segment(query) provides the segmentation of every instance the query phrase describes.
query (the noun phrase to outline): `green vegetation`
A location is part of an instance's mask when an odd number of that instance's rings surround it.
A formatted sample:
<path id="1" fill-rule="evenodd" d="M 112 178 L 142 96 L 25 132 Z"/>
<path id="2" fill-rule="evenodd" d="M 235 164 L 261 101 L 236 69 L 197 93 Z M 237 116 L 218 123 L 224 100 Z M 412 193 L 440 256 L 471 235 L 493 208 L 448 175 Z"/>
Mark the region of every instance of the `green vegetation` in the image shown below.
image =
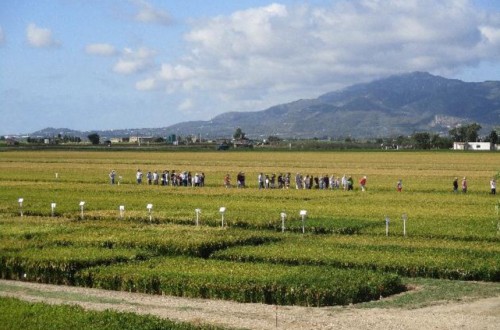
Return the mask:
<path id="1" fill-rule="evenodd" d="M 264 263 L 241 263 L 178 257 L 167 258 L 163 257 L 145 262 L 114 266 L 93 268 L 81 272 L 80 277 L 81 284 L 93 287 L 115 290 L 193 297 L 234 300 L 240 302 L 256 302 L 270 304 L 289 305 L 320 306 L 343 305 L 371 300 L 403 291 L 401 281 L 397 276 L 366 271 L 344 270 L 327 267 L 299 266 L 286 267 Z"/>
<path id="2" fill-rule="evenodd" d="M 429 277 L 449 279 L 493 281 L 500 282 L 500 245 L 496 243 L 474 241 L 470 242 L 442 240 L 415 239 L 376 237 L 363 236 L 359 237 L 353 236 L 342 237 L 336 236 L 327 236 L 300 240 L 289 238 L 271 245 L 264 245 L 256 247 L 238 247 L 215 253 L 212 257 L 225 260 L 278 263 L 292 265 L 327 265 L 342 268 L 351 268 L 370 269 L 388 272 L 395 272 L 403 276 L 420 277 Z"/>
<path id="3" fill-rule="evenodd" d="M 89 329 L 126 330 L 147 329 L 156 330 L 162 329 L 177 330 L 214 330 L 223 328 L 207 325 L 194 325 L 187 323 L 174 322 L 150 316 L 137 315 L 133 313 L 122 313 L 110 311 L 103 311 L 101 312 L 85 310 L 80 307 L 63 305 L 59 306 L 48 305 L 40 303 L 30 303 L 11 298 L 0 298 L 0 322 L 2 329 L 16 330 L 33 329 L 55 330 L 78 329 L 84 330 Z"/>
<path id="4" fill-rule="evenodd" d="M 500 282 L 500 235 L 498 231 L 497 198 L 489 193 L 489 180 L 498 173 L 499 159 L 496 153 L 410 152 L 281 152 L 277 153 L 255 152 L 192 152 L 172 153 L 158 152 L 4 151 L 0 160 L 0 270 L 1 277 L 152 293 L 270 303 L 321 306 L 372 300 L 404 290 L 403 283 L 411 287 L 416 283 L 438 279 L 451 279 L 455 281 L 426 283 L 461 283 L 455 280 L 472 280 Z M 257 176 L 260 172 L 342 176 L 346 173 L 354 178 L 355 191 L 310 189 L 297 191 L 292 180 L 290 189 L 257 189 Z M 169 170 L 205 172 L 205 187 L 167 187 L 135 183 L 135 173 L 139 167 L 144 172 Z M 227 172 L 235 179 L 239 171 L 245 172 L 248 189 L 224 188 L 223 179 Z M 469 187 L 467 194 L 451 192 L 453 177 L 468 177 Z M 362 193 L 355 183 L 365 174 L 368 178 L 367 191 Z M 116 170 L 119 184 L 109 185 L 108 174 L 112 170 Z M 398 179 L 403 179 L 403 191 L 398 193 L 395 188 Z M 219 209 L 226 206 L 223 229 Z M 280 215 L 286 213 L 284 234 Z M 386 217 L 390 218 L 389 232 L 386 237 Z M 307 210 L 304 223 L 298 213 Z M 402 214 L 407 215 L 404 235 Z M 201 209 L 197 227 L 195 211 Z M 79 206 L 80 201 L 86 201 L 83 213 Z M 154 205 L 150 214 L 145 206 L 150 203 Z M 126 206 L 123 215 L 119 211 L 119 205 Z M 52 215 L 51 203 L 58 203 Z"/>

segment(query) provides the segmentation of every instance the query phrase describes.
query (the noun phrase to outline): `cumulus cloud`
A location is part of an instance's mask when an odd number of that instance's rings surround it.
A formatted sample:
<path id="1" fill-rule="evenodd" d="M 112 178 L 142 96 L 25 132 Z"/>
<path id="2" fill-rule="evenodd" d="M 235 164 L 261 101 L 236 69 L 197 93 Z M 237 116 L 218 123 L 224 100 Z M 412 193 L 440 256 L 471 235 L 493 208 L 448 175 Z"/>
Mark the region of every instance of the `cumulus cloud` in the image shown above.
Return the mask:
<path id="1" fill-rule="evenodd" d="M 113 56 L 117 54 L 115 47 L 109 44 L 101 43 L 97 43 L 95 44 L 91 44 L 87 45 L 85 49 L 86 53 L 93 55 L 104 56 Z"/>
<path id="2" fill-rule="evenodd" d="M 165 11 L 155 7 L 148 2 L 144 0 L 134 0 L 133 2 L 138 8 L 138 12 L 134 16 L 134 20 L 145 23 L 154 23 L 163 25 L 167 25 L 171 24 L 171 18 L 169 14 Z"/>
<path id="3" fill-rule="evenodd" d="M 133 50 L 129 48 L 124 49 L 121 56 L 113 68 L 114 72 L 127 75 L 142 72 L 154 65 L 154 57 L 156 54 L 156 52 L 152 50 L 145 47 L 141 47 L 136 50 Z"/>
<path id="4" fill-rule="evenodd" d="M 56 47 L 61 44 L 53 38 L 51 29 L 45 28 L 37 27 L 35 23 L 31 23 L 27 26 L 26 33 L 26 37 L 28 42 L 32 47 L 43 48 Z"/>
<path id="5" fill-rule="evenodd" d="M 137 90 L 151 90 L 155 89 L 156 85 L 156 80 L 153 78 L 149 78 L 136 82 L 135 86 Z"/>
<path id="6" fill-rule="evenodd" d="M 287 6 L 276 4 L 234 12 L 230 15 L 214 17 L 193 22 L 190 31 L 185 34 L 189 52 L 176 63 L 164 63 L 159 70 L 148 78 L 149 84 L 157 87 L 161 83 L 168 92 L 200 90 L 202 98 L 208 95 L 226 103 L 233 109 L 249 110 L 303 97 L 311 97 L 354 83 L 373 79 L 392 74 L 419 70 L 442 74 L 448 74 L 483 61 L 500 61 L 500 13 L 487 13 L 480 10 L 467 0 L 415 0 L 397 1 L 357 0 L 334 2 L 330 6 L 319 7 L 304 5 Z M 143 81 L 141 87 L 150 86 Z"/>
<path id="7" fill-rule="evenodd" d="M 194 103 L 192 99 L 186 99 L 180 103 L 178 107 L 179 110 L 183 112 L 188 113 L 194 108 Z"/>

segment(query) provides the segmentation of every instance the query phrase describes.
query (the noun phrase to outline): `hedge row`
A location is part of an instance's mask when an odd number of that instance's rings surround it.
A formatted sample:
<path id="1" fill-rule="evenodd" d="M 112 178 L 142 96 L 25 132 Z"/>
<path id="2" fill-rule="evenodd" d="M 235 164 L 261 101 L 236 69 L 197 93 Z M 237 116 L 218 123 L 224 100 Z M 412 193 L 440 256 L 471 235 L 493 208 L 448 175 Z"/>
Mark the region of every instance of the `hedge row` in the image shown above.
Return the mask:
<path id="1" fill-rule="evenodd" d="M 2 329 L 17 330 L 35 329 L 54 330 L 64 330 L 71 329 L 88 330 L 95 329 L 118 330 L 159 330 L 163 329 L 176 330 L 214 330 L 223 328 L 210 325 L 194 325 L 187 323 L 176 322 L 151 316 L 139 315 L 132 313 L 126 313 L 110 311 L 89 311 L 77 306 L 55 305 L 49 305 L 41 303 L 33 303 L 25 302 L 12 298 L 0 298 L 0 324 Z"/>
<path id="2" fill-rule="evenodd" d="M 7 279 L 23 280 L 55 284 L 64 284 L 73 285 L 75 273 L 82 269 L 98 265 L 109 265 L 114 263 L 125 262 L 133 260 L 144 260 L 151 257 L 151 253 L 133 249 L 108 249 L 92 247 L 81 247 L 77 248 L 63 247 L 50 247 L 38 249 L 34 248 L 13 252 L 0 250 L 0 278 Z"/>
<path id="3" fill-rule="evenodd" d="M 146 261 L 103 267 L 96 267 L 80 271 L 75 278 L 78 285 L 114 290 L 192 297 L 233 300 L 240 302 L 249 302 L 286 305 L 320 306 L 341 305 L 372 300 L 404 291 L 404 287 L 399 277 L 393 274 L 385 274 L 363 270 L 343 270 L 330 267 L 273 265 L 264 263 L 241 263 L 183 257 L 162 257 Z"/>
<path id="4" fill-rule="evenodd" d="M 395 272 L 403 276 L 416 277 L 425 277 L 464 280 L 500 281 L 500 246 L 492 242 L 464 242 L 444 240 L 404 239 L 405 238 L 327 236 L 329 237 L 317 237 L 313 240 L 290 238 L 271 244 L 262 245 L 257 247 L 234 248 L 214 253 L 213 258 L 231 261 L 264 262 L 292 265 L 325 265 L 342 268 L 348 268 L 367 269 L 388 272 Z"/>
<path id="5" fill-rule="evenodd" d="M 0 233 L 0 250 L 11 250 L 33 247 L 38 248 L 52 246 L 85 247 L 91 246 L 109 248 L 144 249 L 160 255 L 186 255 L 206 258 L 214 251 L 237 245 L 255 245 L 278 240 L 277 234 L 254 232 L 232 228 L 228 230 L 219 228 L 198 227 L 175 225 L 153 225 L 142 223 L 135 223 L 128 221 L 119 222 L 115 221 L 82 221 L 70 222 L 59 219 L 42 220 L 38 219 L 27 219 L 27 221 L 5 222 L 0 220 L 0 225 L 5 225 L 5 230 Z M 12 242 L 3 244 L 3 240 Z"/>

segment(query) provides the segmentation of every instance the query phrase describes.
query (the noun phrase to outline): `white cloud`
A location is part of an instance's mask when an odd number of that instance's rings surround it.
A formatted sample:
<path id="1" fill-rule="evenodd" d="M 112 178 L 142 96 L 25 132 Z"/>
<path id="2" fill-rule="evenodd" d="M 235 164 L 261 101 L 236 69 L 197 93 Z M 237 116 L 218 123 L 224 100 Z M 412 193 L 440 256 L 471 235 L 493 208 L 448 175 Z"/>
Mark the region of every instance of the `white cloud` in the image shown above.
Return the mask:
<path id="1" fill-rule="evenodd" d="M 104 56 L 113 56 L 117 54 L 115 47 L 109 44 L 98 43 L 96 44 L 91 44 L 87 45 L 85 49 L 86 53 L 93 55 Z"/>
<path id="2" fill-rule="evenodd" d="M 145 23 L 154 23 L 164 25 L 168 25 L 171 23 L 171 19 L 170 15 L 166 11 L 156 8 L 148 2 L 144 0 L 134 0 L 133 3 L 138 7 L 138 11 L 133 18 L 137 21 Z"/>
<path id="3" fill-rule="evenodd" d="M 186 99 L 180 103 L 178 107 L 179 110 L 183 112 L 188 113 L 194 108 L 194 103 L 192 99 Z"/>
<path id="4" fill-rule="evenodd" d="M 41 28 L 37 26 L 33 23 L 31 23 L 27 26 L 26 33 L 27 41 L 31 46 L 41 48 L 55 47 L 61 44 L 53 38 L 51 30 L 46 28 Z"/>
<path id="5" fill-rule="evenodd" d="M 143 47 L 136 50 L 133 50 L 129 48 L 124 49 L 120 58 L 113 68 L 113 71 L 120 74 L 133 74 L 144 71 L 150 68 L 154 65 L 154 57 L 156 54 L 156 52 L 150 49 Z"/>
<path id="6" fill-rule="evenodd" d="M 149 78 L 136 82 L 136 86 L 135 84 L 137 90 L 151 90 L 155 89 L 156 85 L 156 79 L 152 78 Z"/>
<path id="7" fill-rule="evenodd" d="M 306 5 L 286 6 L 279 4 L 239 11 L 227 16 L 219 16 L 194 22 L 190 30 L 185 36 L 190 51 L 176 63 L 166 63 L 148 79 L 154 79 L 156 88 L 162 83 L 169 92 L 198 92 L 193 98 L 198 96 L 206 101 L 195 103 L 209 108 L 209 99 L 223 101 L 217 106 L 212 106 L 214 113 L 231 110 L 256 110 L 281 102 L 291 101 L 303 97 L 312 97 L 357 82 L 370 80 L 391 74 L 419 70 L 442 74 L 447 74 L 484 61 L 500 61 L 500 13 L 486 13 L 473 6 L 472 2 L 467 0 L 412 0 L 398 1 L 358 0 L 333 2 L 330 6 L 314 7 Z"/>

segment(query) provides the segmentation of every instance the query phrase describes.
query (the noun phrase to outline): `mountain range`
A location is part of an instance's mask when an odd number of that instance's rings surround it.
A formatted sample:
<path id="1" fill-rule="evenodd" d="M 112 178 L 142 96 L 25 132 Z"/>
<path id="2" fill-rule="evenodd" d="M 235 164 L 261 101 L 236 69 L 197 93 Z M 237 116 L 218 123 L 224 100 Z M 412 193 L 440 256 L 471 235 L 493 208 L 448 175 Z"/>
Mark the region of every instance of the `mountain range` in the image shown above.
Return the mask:
<path id="1" fill-rule="evenodd" d="M 427 131 L 447 134 L 448 130 L 461 124 L 475 122 L 480 124 L 487 133 L 500 122 L 500 81 L 469 82 L 437 76 L 424 72 L 415 72 L 407 74 L 396 75 L 366 83 L 356 84 L 346 88 L 321 95 L 314 99 L 303 99 L 271 107 L 265 110 L 246 112 L 229 112 L 219 115 L 208 121 L 189 121 L 161 128 L 96 131 L 103 137 L 118 137 L 136 135 L 144 136 L 195 135 L 205 137 L 231 137 L 238 126 L 251 138 L 265 138 L 269 136 L 277 136 L 283 138 L 303 138 L 322 137 L 341 138 L 346 137 L 367 138 L 409 135 L 415 132 Z M 86 137 L 85 132 L 50 128 L 30 134 L 34 136 L 65 133 L 67 131 L 76 136 L 82 135 Z"/>

